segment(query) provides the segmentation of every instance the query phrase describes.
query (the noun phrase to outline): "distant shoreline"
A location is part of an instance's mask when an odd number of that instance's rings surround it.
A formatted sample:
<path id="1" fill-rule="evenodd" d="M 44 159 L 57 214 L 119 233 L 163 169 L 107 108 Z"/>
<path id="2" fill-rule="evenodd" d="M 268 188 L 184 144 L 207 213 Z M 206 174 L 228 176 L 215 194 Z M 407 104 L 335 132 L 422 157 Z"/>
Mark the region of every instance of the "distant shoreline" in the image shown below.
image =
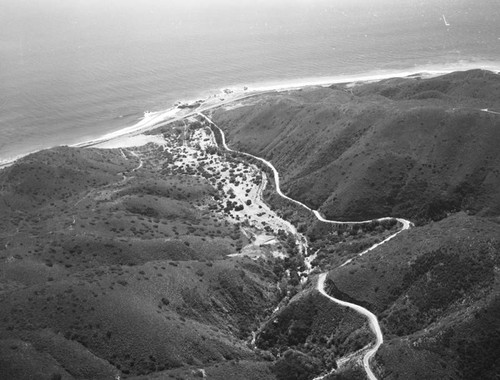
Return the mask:
<path id="1" fill-rule="evenodd" d="M 134 125 L 125 127 L 114 132 L 108 133 L 94 139 L 72 144 L 67 146 L 81 148 L 96 147 L 120 138 L 137 136 L 163 125 L 177 121 L 201 112 L 250 98 L 271 93 L 297 90 L 312 87 L 324 87 L 336 84 L 353 85 L 360 83 L 372 83 L 391 78 L 410 78 L 419 79 L 436 77 L 454 72 L 478 69 L 490 71 L 499 75 L 500 67 L 472 67 L 453 67 L 441 70 L 424 70 L 389 72 L 376 74 L 354 75 L 346 75 L 300 79 L 279 82 L 259 83 L 252 85 L 231 86 L 221 89 L 219 93 L 213 94 L 204 99 L 181 101 L 175 102 L 185 107 L 174 106 L 162 111 L 150 112 L 146 111 L 144 117 Z M 19 155 L 10 159 L 0 160 L 0 170 L 10 166 L 18 160 L 41 150 L 54 148 L 54 146 Z M 184 106 L 197 102 L 201 105 L 195 108 L 191 108 Z"/>
<path id="2" fill-rule="evenodd" d="M 252 85 L 237 87 L 231 86 L 220 90 L 220 94 L 214 94 L 202 100 L 196 100 L 178 101 L 178 103 L 189 104 L 201 102 L 200 106 L 191 111 L 176 107 L 172 107 L 164 111 L 148 112 L 142 120 L 136 124 L 102 136 L 96 139 L 70 145 L 74 147 L 92 147 L 117 138 L 136 135 L 193 115 L 197 113 L 250 98 L 275 92 L 292 91 L 312 87 L 324 87 L 336 84 L 353 85 L 359 83 L 372 83 L 391 78 L 407 78 L 420 79 L 436 77 L 458 71 L 466 70 L 444 70 L 410 71 L 365 75 L 345 75 L 341 76 L 312 78 L 258 86 L 253 87 Z M 477 67 L 477 69 L 488 70 L 500 75 L 500 67 L 494 69 Z M 466 68 L 470 70 L 475 68 Z M 225 94 L 227 90 L 231 91 Z"/>

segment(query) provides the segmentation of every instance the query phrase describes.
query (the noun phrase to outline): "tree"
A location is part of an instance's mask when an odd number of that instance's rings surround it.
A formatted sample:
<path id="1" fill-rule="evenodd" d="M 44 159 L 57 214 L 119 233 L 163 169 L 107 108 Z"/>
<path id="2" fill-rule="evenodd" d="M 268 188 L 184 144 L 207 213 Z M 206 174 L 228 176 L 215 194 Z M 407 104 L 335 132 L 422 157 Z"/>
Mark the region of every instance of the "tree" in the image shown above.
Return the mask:
<path id="1" fill-rule="evenodd" d="M 298 351 L 292 350 L 287 350 L 281 358 L 277 361 L 272 370 L 278 380 L 308 380 L 313 378 L 322 371 L 321 369 L 319 360 L 311 357 Z"/>

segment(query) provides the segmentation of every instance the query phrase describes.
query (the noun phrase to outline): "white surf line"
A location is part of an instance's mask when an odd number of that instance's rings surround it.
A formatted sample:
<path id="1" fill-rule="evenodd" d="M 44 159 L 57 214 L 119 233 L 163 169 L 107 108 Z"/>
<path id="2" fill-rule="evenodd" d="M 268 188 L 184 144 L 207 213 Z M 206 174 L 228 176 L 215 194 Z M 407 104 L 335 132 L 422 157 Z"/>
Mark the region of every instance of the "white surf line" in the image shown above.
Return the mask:
<path id="1" fill-rule="evenodd" d="M 392 239 L 404 230 L 409 229 L 413 224 L 409 221 L 404 219 L 388 217 L 358 222 L 345 222 L 328 220 L 322 217 L 318 211 L 311 209 L 302 203 L 291 198 L 283 194 L 279 186 L 279 174 L 272 164 L 266 160 L 248 153 L 233 150 L 228 147 L 225 139 L 225 135 L 221 128 L 207 116 L 199 112 L 197 113 L 219 130 L 221 134 L 222 145 L 226 150 L 249 156 L 262 162 L 272 169 L 274 176 L 277 193 L 284 198 L 290 200 L 312 212 L 316 217 L 320 221 L 333 224 L 365 224 L 373 221 L 396 220 L 404 224 L 399 231 L 380 242 L 375 244 L 357 256 L 361 256 Z M 329 272 L 325 272 L 319 276 L 317 286 L 318 291 L 332 301 L 342 306 L 348 307 L 354 310 L 368 318 L 370 327 L 376 337 L 376 341 L 374 347 L 367 351 L 363 359 L 363 365 L 367 375 L 370 380 L 377 380 L 369 365 L 369 361 L 376 353 L 383 342 L 383 335 L 377 318 L 373 313 L 359 305 L 340 300 L 328 295 L 324 289 L 324 283 Z M 326 375 L 315 378 L 314 380 L 322 380 Z M 353 260 L 351 259 L 340 266 L 342 266 Z"/>
<path id="2" fill-rule="evenodd" d="M 500 74 L 500 68 L 487 63 L 472 65 L 458 65 L 450 66 L 440 69 L 433 66 L 423 66 L 419 68 L 414 68 L 415 71 L 399 71 L 388 73 L 388 72 L 366 75 L 350 75 L 330 77 L 308 78 L 292 82 L 255 87 L 244 93 L 238 94 L 226 100 L 211 104 L 201 104 L 198 109 L 183 115 L 175 115 L 180 111 L 177 107 L 173 107 L 166 110 L 153 112 L 145 112 L 143 119 L 137 123 L 114 132 L 111 132 L 96 138 L 69 145 L 71 147 L 75 147 L 86 148 L 105 143 L 120 137 L 133 136 L 170 124 L 201 112 L 220 107 L 238 101 L 240 101 L 266 94 L 300 89 L 315 86 L 329 86 L 335 84 L 354 84 L 374 82 L 390 78 L 404 78 L 418 75 L 429 78 L 450 73 L 456 71 L 463 71 L 478 68 L 491 71 Z M 25 153 L 12 157 L 0 160 L 0 169 L 6 168 L 10 166 L 19 159 L 28 155 L 39 151 L 38 149 L 30 152 Z"/>
<path id="3" fill-rule="evenodd" d="M 452 67 L 442 70 L 437 70 L 430 68 L 423 67 L 418 71 L 401 71 L 386 73 L 381 73 L 366 75 L 351 75 L 331 77 L 312 78 L 285 83 L 271 85 L 253 88 L 247 92 L 230 95 L 227 99 L 212 103 L 206 102 L 209 98 L 196 109 L 185 114 L 179 115 L 175 114 L 183 111 L 175 107 L 164 111 L 150 112 L 145 119 L 134 125 L 93 140 L 73 145 L 79 147 L 89 147 L 122 136 L 139 134 L 176 122 L 212 109 L 263 95 L 301 89 L 308 87 L 319 86 L 329 86 L 335 84 L 353 83 L 352 84 L 377 81 L 389 78 L 404 78 L 415 74 L 424 75 L 431 77 L 446 74 L 454 71 L 467 69 L 470 67 Z M 483 65 L 485 70 L 497 70 L 492 68 Z M 296 201 L 283 194 L 279 194 L 294 202 Z M 301 206 L 310 209 L 306 206 L 301 204 Z M 469 68 L 474 68 L 477 66 L 472 66 Z"/>
<path id="4" fill-rule="evenodd" d="M 133 125 L 101 136 L 94 139 L 70 145 L 70 147 L 75 147 L 86 148 L 105 143 L 121 137 L 128 137 L 138 135 L 148 131 L 153 130 L 196 115 L 200 112 L 223 106 L 232 102 L 244 100 L 267 93 L 278 91 L 278 89 L 274 90 L 256 90 L 249 93 L 234 96 L 229 99 L 211 104 L 202 104 L 197 109 L 184 114 L 178 115 L 184 111 L 175 106 L 163 111 L 151 112 L 146 112 L 144 119 Z M 20 156 L 1 164 L 0 168 L 10 166 L 16 160 L 25 155 Z"/>

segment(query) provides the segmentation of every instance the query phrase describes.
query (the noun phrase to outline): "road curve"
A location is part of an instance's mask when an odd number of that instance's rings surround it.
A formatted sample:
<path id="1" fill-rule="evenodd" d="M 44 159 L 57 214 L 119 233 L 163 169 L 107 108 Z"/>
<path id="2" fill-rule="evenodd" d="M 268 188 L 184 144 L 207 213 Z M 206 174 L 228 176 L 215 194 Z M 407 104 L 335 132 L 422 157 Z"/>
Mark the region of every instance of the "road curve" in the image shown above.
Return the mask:
<path id="1" fill-rule="evenodd" d="M 484 109 L 480 109 L 480 111 L 492 114 L 500 115 L 500 112 L 492 111 L 486 108 Z"/>
<path id="2" fill-rule="evenodd" d="M 384 239 L 384 240 L 371 246 L 364 251 L 358 254 L 358 256 L 362 256 L 392 239 L 403 231 L 408 229 L 414 225 L 413 223 L 407 220 L 400 218 L 388 218 L 389 219 L 394 219 L 401 223 L 402 224 L 402 228 L 400 230 Z M 346 265 L 352 261 L 354 259 L 350 259 L 339 266 L 342 267 Z M 379 221 L 383 219 L 387 219 L 387 218 L 383 218 L 381 219 L 376 219 Z"/>
<path id="3" fill-rule="evenodd" d="M 358 305 L 337 299 L 327 294 L 324 288 L 324 284 L 328 273 L 323 273 L 318 277 L 317 289 L 320 293 L 332 301 L 343 306 L 353 309 L 367 318 L 371 329 L 375 334 L 376 338 L 376 342 L 374 346 L 367 351 L 363 358 L 363 365 L 367 375 L 370 380 L 377 380 L 370 367 L 369 361 L 375 354 L 383 342 L 383 335 L 376 316 L 368 310 Z M 324 377 L 320 377 L 315 379 L 320 379 Z"/>
<path id="4" fill-rule="evenodd" d="M 272 170 L 276 189 L 277 193 L 282 197 L 292 202 L 293 202 L 311 212 L 315 212 L 313 210 L 304 204 L 298 201 L 293 199 L 282 193 L 280 186 L 279 173 L 272 164 L 268 161 L 264 159 L 245 152 L 237 151 L 230 148 L 228 146 L 225 139 L 225 135 L 221 128 L 207 116 L 199 111 L 198 115 L 202 117 L 220 131 L 222 143 L 223 146 L 226 150 L 247 156 L 257 160 L 263 163 L 267 166 Z"/>
<path id="5" fill-rule="evenodd" d="M 326 223 L 337 224 L 364 224 L 376 221 L 381 221 L 394 219 L 402 224 L 402 228 L 382 241 L 372 246 L 358 255 L 361 256 L 392 239 L 403 231 L 408 229 L 414 224 L 405 219 L 388 217 L 370 220 L 351 222 L 337 221 L 325 219 L 317 210 L 313 210 L 304 204 L 283 194 L 280 188 L 279 173 L 271 163 L 264 159 L 245 152 L 236 151 L 228 147 L 225 139 L 225 135 L 221 128 L 207 116 L 199 111 L 198 115 L 202 117 L 220 131 L 222 145 L 226 150 L 251 157 L 263 163 L 273 171 L 276 190 L 280 196 L 299 205 L 304 208 L 313 213 L 318 220 Z M 369 363 L 370 359 L 374 356 L 383 342 L 383 335 L 377 317 L 370 311 L 356 304 L 340 300 L 333 297 L 326 293 L 324 286 L 328 272 L 319 275 L 317 285 L 317 290 L 323 295 L 332 301 L 342 306 L 350 308 L 363 315 L 368 319 L 370 328 L 375 335 L 376 339 L 375 345 L 367 351 L 363 358 L 363 365 L 367 375 L 370 380 L 377 380 L 370 367 Z M 353 260 L 349 259 L 340 266 L 344 266 Z M 325 378 L 321 375 L 314 380 L 319 380 Z"/>

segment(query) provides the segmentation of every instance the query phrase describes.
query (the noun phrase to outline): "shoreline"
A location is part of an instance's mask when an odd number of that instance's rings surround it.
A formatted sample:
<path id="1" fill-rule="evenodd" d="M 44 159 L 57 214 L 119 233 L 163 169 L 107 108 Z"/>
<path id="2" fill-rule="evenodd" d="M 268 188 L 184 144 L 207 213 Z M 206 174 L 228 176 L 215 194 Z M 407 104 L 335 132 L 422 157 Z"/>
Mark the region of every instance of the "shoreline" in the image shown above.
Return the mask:
<path id="1" fill-rule="evenodd" d="M 174 122 L 196 114 L 200 112 L 212 109 L 238 101 L 275 92 L 293 91 L 310 87 L 325 87 L 336 84 L 343 84 L 347 86 L 354 86 L 358 84 L 373 83 L 383 80 L 393 78 L 425 79 L 448 74 L 457 71 L 465 71 L 475 69 L 487 70 L 500 75 L 500 66 L 484 65 L 468 65 L 462 66 L 458 65 L 439 69 L 430 67 L 411 70 L 404 70 L 387 72 L 383 71 L 361 74 L 343 75 L 323 77 L 316 77 L 288 80 L 262 82 L 246 85 L 234 85 L 219 89 L 218 93 L 210 95 L 204 99 L 176 101 L 174 106 L 161 111 L 150 112 L 145 110 L 143 119 L 133 125 L 124 127 L 116 131 L 108 133 L 93 139 L 71 144 L 66 146 L 79 148 L 98 147 L 102 144 L 110 143 L 114 140 L 136 136 L 160 126 Z M 54 148 L 63 144 L 37 150 L 0 160 L 0 170 L 9 167 L 19 159 L 42 150 Z M 199 106 L 193 108 L 188 106 L 199 103 Z"/>

